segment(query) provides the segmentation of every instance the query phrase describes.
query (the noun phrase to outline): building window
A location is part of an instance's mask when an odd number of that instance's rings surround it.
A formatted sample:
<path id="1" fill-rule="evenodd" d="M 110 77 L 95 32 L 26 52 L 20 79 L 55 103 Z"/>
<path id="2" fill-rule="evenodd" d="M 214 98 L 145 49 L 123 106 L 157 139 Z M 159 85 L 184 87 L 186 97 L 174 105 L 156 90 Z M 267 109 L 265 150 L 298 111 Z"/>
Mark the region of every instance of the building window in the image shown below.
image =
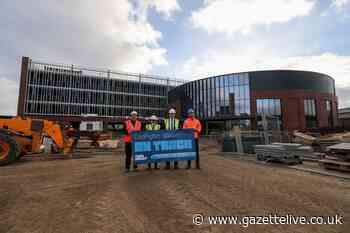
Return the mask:
<path id="1" fill-rule="evenodd" d="M 281 104 L 281 100 L 279 99 L 257 99 L 256 102 L 257 108 L 257 112 L 258 118 L 257 116 L 258 129 L 271 130 L 281 130 L 282 128 L 282 119 Z"/>
<path id="2" fill-rule="evenodd" d="M 316 104 L 314 99 L 305 99 L 304 102 L 304 106 L 305 116 L 316 116 Z"/>
<path id="3" fill-rule="evenodd" d="M 309 128 L 314 128 L 318 127 L 317 117 L 316 110 L 316 101 L 313 99 L 305 99 L 304 102 L 304 107 L 306 122 L 306 127 Z"/>
<path id="4" fill-rule="evenodd" d="M 257 108 L 257 114 L 259 115 L 266 114 L 264 115 L 275 116 L 281 116 L 281 103 L 280 99 L 258 99 L 256 100 Z"/>
<path id="5" fill-rule="evenodd" d="M 326 107 L 328 122 L 328 127 L 333 127 L 334 124 L 333 117 L 332 104 L 330 100 L 326 100 L 325 103 L 326 101 Z"/>
<path id="6" fill-rule="evenodd" d="M 328 112 L 331 111 L 331 102 L 328 100 L 326 100 L 326 109 Z"/>

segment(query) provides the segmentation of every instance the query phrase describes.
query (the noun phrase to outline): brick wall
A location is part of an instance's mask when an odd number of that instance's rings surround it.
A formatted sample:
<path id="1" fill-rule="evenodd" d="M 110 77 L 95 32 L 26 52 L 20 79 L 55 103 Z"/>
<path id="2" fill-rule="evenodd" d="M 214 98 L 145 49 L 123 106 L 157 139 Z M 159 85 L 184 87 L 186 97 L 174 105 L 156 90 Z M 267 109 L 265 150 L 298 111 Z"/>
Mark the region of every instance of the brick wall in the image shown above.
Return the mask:
<path id="1" fill-rule="evenodd" d="M 310 98 L 315 99 L 316 103 L 317 118 L 319 127 L 331 127 L 328 123 L 326 108 L 326 100 L 330 100 L 332 104 L 334 126 L 337 126 L 337 99 L 335 95 L 327 93 L 321 93 L 312 91 L 300 90 L 276 91 L 255 91 L 251 90 L 251 106 L 252 116 L 256 118 L 256 99 L 273 98 L 281 99 L 281 103 L 283 122 L 283 126 L 284 130 L 290 131 L 299 129 L 300 130 L 306 129 L 306 124 L 304 108 L 304 99 Z"/>

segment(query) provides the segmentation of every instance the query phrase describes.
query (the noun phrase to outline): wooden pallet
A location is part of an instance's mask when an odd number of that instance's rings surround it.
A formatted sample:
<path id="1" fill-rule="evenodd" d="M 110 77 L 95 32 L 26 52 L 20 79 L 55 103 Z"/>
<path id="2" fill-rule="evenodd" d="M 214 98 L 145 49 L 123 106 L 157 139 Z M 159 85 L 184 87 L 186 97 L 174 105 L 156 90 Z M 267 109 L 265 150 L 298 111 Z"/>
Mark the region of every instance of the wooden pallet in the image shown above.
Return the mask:
<path id="1" fill-rule="evenodd" d="M 346 162 L 337 160 L 323 159 L 325 160 L 319 160 L 320 165 L 324 167 L 326 169 L 336 170 L 341 171 L 350 172 L 350 162 Z"/>

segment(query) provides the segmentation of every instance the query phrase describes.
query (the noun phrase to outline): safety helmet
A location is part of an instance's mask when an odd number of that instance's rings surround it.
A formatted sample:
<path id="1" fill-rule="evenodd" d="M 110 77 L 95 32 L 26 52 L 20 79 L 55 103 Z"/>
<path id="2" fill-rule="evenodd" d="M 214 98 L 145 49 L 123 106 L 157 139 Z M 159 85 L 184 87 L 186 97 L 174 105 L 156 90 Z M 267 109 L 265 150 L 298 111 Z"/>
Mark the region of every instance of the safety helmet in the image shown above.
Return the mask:
<path id="1" fill-rule="evenodd" d="M 150 117 L 150 120 L 157 121 L 158 120 L 157 116 L 153 115 Z"/>
<path id="2" fill-rule="evenodd" d="M 169 110 L 169 114 L 176 114 L 176 110 L 172 108 Z"/>
<path id="3" fill-rule="evenodd" d="M 188 109 L 187 113 L 190 114 L 190 113 L 194 113 L 194 111 L 191 107 L 190 109 Z"/>
<path id="4" fill-rule="evenodd" d="M 139 114 L 135 111 L 133 111 L 129 114 L 132 115 L 137 115 Z"/>

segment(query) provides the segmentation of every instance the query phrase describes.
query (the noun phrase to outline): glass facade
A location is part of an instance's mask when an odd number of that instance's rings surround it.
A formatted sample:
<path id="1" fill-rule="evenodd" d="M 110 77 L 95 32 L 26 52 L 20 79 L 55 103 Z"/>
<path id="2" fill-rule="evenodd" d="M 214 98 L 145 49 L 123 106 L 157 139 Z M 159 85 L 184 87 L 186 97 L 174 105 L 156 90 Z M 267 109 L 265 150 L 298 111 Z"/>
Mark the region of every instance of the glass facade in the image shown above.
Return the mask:
<path id="1" fill-rule="evenodd" d="M 198 116 L 203 119 L 207 119 L 225 116 L 229 117 L 240 116 L 250 116 L 250 96 L 249 77 L 248 73 L 241 73 L 239 74 L 232 74 L 208 78 L 195 81 L 188 83 L 180 88 L 184 88 L 186 97 L 192 102 L 192 106 Z M 176 94 L 172 95 L 176 98 Z M 171 95 L 170 97 L 170 103 L 171 101 Z"/>
<path id="2" fill-rule="evenodd" d="M 256 100 L 257 108 L 257 115 L 261 115 L 263 114 L 273 116 L 281 116 L 281 100 L 279 99 L 258 99 Z"/>
<path id="3" fill-rule="evenodd" d="M 264 129 L 264 126 L 263 119 L 265 119 L 267 124 L 265 126 L 267 130 L 278 130 L 282 129 L 282 117 L 281 104 L 281 100 L 279 99 L 256 99 L 257 113 L 258 118 L 257 119 L 257 124 L 259 129 Z"/>

